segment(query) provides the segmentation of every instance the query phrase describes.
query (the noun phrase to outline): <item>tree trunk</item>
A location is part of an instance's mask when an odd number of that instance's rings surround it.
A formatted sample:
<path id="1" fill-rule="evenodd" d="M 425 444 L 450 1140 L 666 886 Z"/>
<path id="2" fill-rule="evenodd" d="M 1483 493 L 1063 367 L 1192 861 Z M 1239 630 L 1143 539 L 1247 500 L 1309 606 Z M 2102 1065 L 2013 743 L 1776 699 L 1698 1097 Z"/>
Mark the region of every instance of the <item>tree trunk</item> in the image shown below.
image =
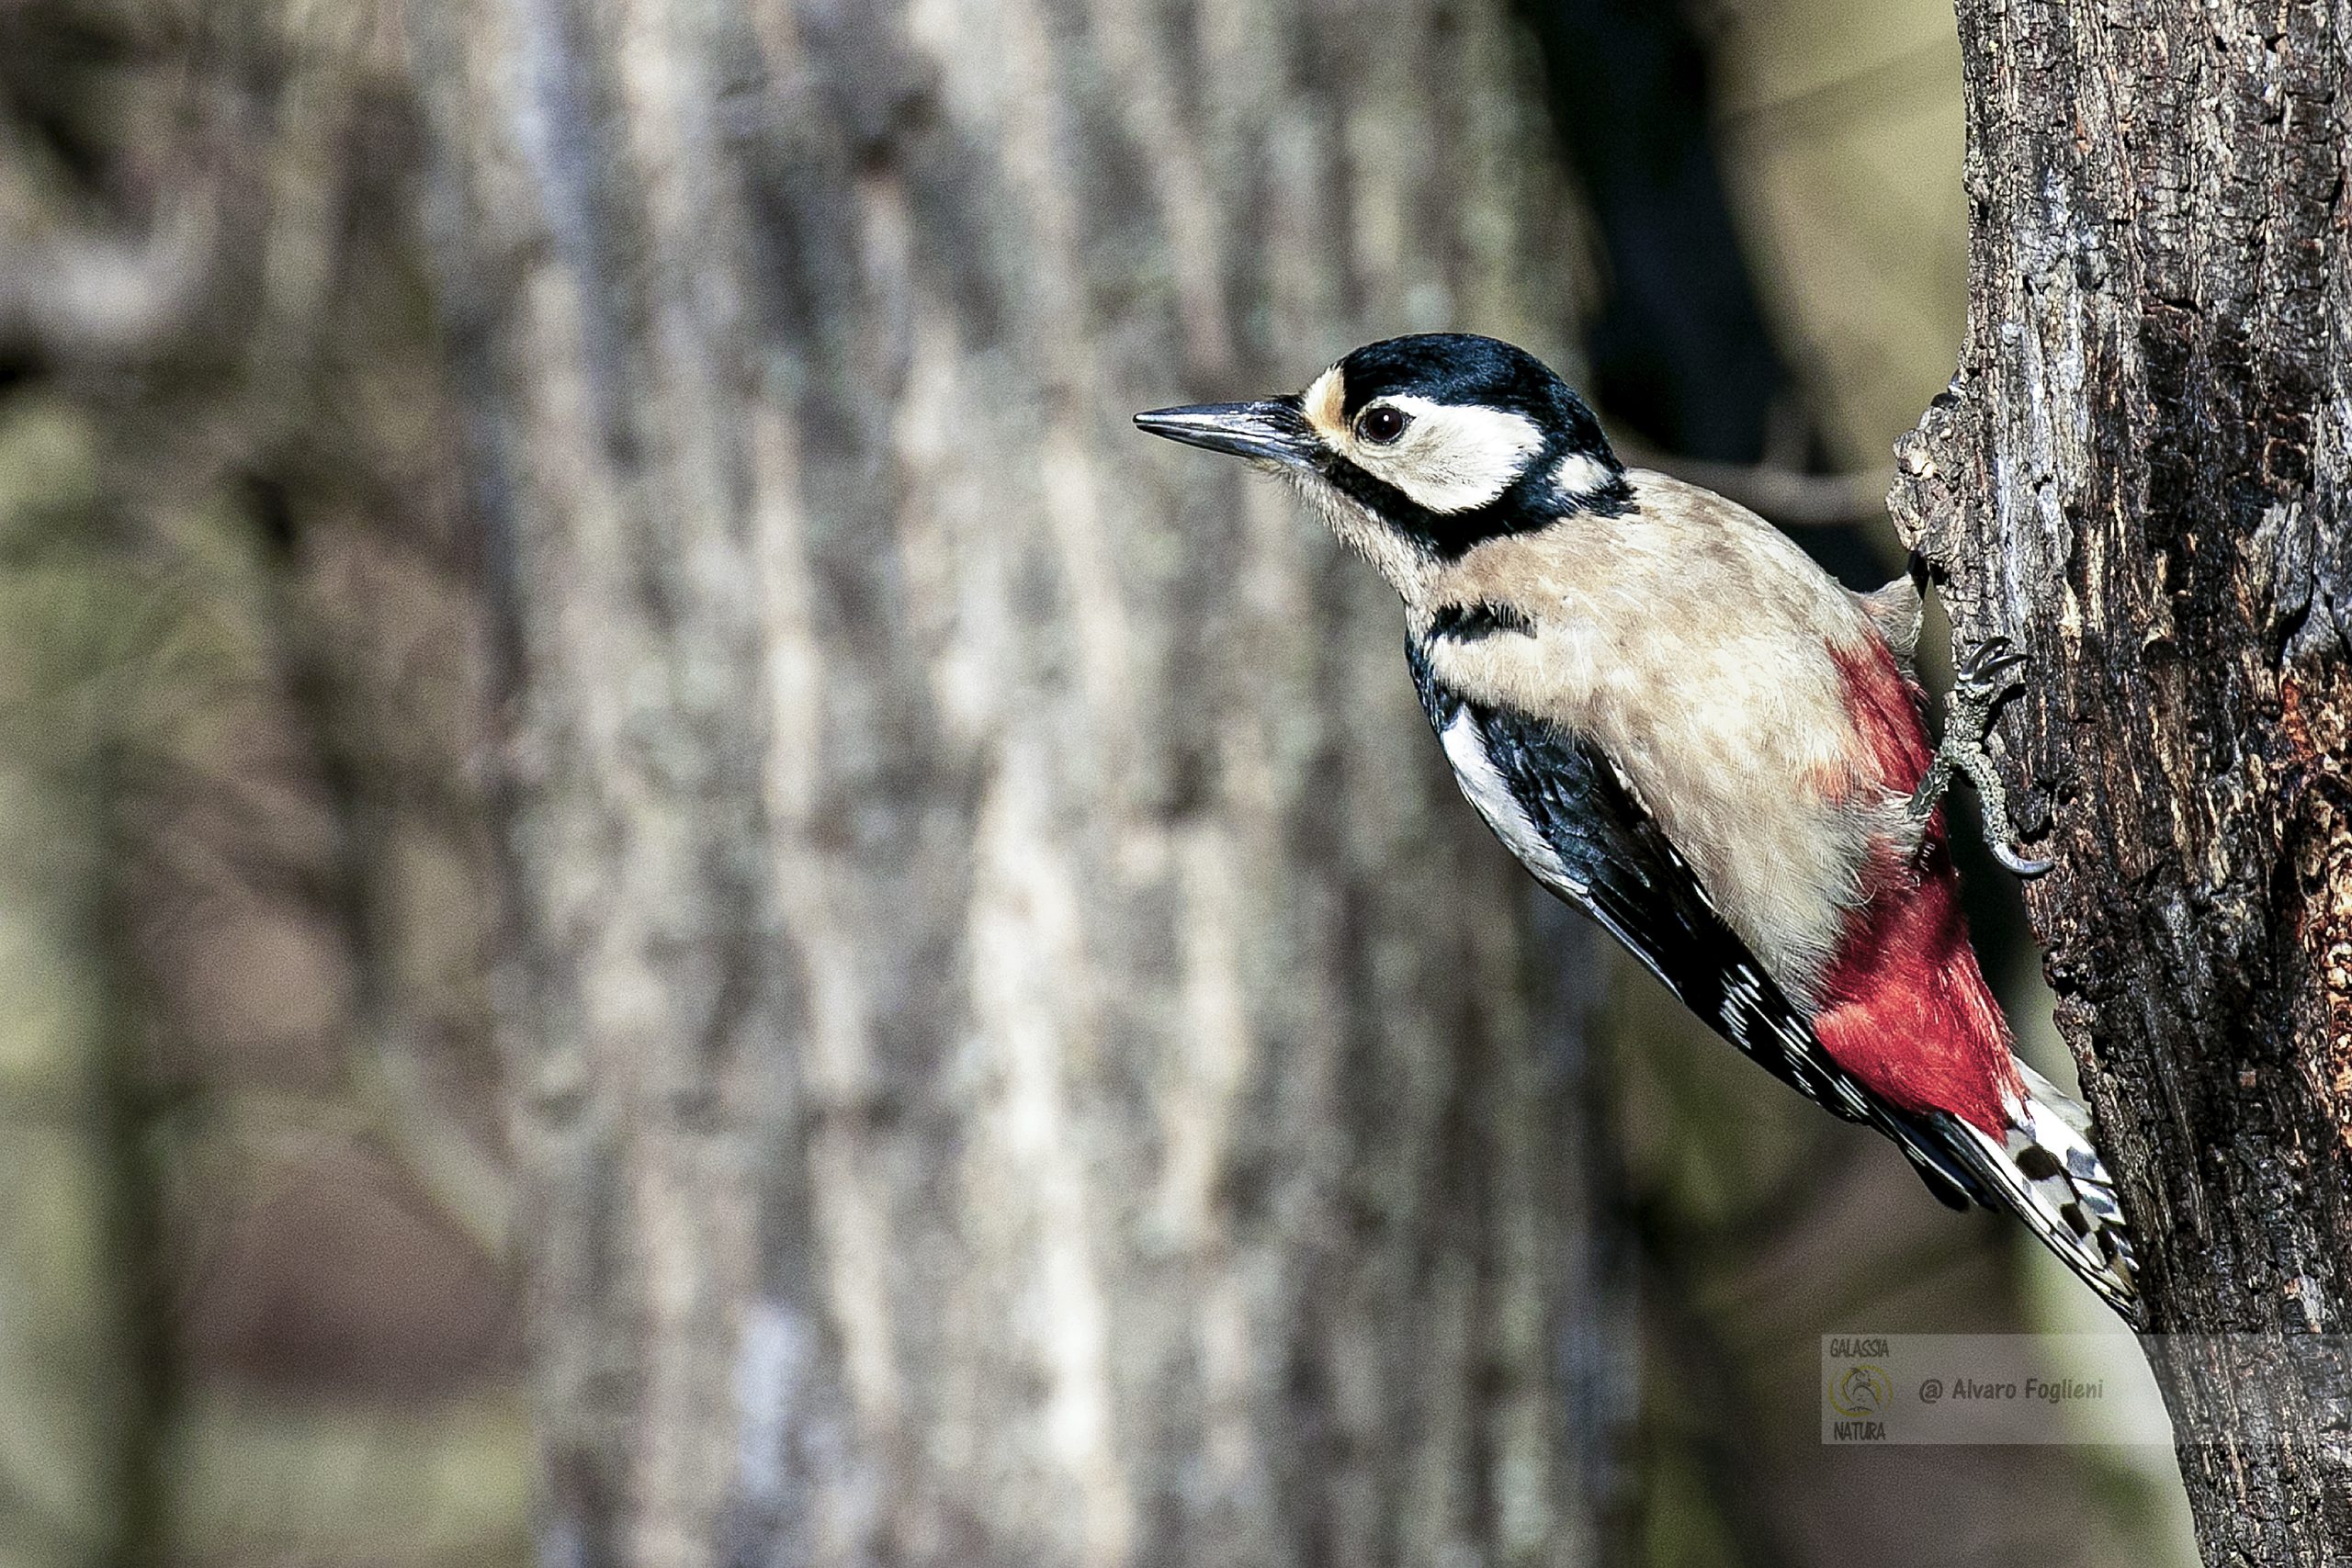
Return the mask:
<path id="1" fill-rule="evenodd" d="M 1398 611 L 1271 486 L 1132 434 L 1133 408 L 1299 384 L 1356 341 L 1414 326 L 1473 325 L 1557 350 L 1574 254 L 1498 6 L 1418 0 L 1341 19 L 1315 7 L 1015 0 L 993 7 L 523 0 L 416 12 L 420 82 L 435 100 L 453 331 L 478 414 L 472 457 L 506 606 L 511 713 L 504 818 L 514 906 L 504 1021 L 526 1201 L 549 1543 L 559 1563 L 1574 1562 L 1592 1555 L 1589 1441 L 1562 1368 L 1589 1367 L 1577 1056 L 1535 1027 L 1524 884 L 1453 795 L 1403 676 Z"/>
<path id="2" fill-rule="evenodd" d="M 2061 1010 L 2139 1237 L 2153 1326 L 2176 1335 L 2164 1350 L 2182 1465 L 2209 1564 L 2352 1562 L 2352 1380 L 2338 1340 L 2352 1300 L 2352 793 L 2346 790 L 2352 547 L 2345 529 L 2352 418 L 2352 254 L 2345 245 L 2348 9 L 2342 5 L 2120 0 L 2091 7 L 2026 0 L 1962 0 L 1968 96 L 1973 301 L 1959 377 L 1900 452 L 1896 513 L 1942 580 L 1962 645 L 2005 635 L 2030 657 L 2029 691 L 2001 724 L 2016 814 L 2059 865 L 2028 895 Z"/>

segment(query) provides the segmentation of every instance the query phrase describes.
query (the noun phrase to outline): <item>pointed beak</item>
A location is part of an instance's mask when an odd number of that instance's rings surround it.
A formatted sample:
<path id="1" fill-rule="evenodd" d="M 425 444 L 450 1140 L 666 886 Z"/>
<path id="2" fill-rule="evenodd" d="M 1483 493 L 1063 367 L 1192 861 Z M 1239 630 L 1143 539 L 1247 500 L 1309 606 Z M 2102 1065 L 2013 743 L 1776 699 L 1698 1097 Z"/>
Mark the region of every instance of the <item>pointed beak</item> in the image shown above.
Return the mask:
<path id="1" fill-rule="evenodd" d="M 1257 401 L 1169 408 L 1135 414 L 1137 428 L 1175 441 L 1245 458 L 1299 466 L 1310 460 L 1320 446 L 1295 399 L 1270 399 Z"/>

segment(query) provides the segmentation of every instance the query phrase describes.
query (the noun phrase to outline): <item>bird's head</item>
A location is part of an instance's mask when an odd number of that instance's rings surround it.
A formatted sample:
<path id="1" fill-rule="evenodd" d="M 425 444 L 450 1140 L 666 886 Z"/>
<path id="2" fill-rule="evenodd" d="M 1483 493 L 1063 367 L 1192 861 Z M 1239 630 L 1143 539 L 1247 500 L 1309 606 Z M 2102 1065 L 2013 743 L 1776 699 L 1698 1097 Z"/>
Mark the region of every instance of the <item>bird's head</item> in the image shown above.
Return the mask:
<path id="1" fill-rule="evenodd" d="M 1623 472 L 1589 408 L 1538 359 L 1510 344 L 1473 335 L 1427 334 L 1385 340 L 1358 349 L 1327 370 L 1302 393 L 1249 402 L 1171 408 L 1138 413 L 1135 423 L 1147 432 L 1250 460 L 1290 476 L 1320 508 L 1340 537 L 1372 559 L 1401 590 L 1427 564 L 1455 558 L 1485 539 L 1537 529 L 1577 512 L 1618 513 L 1631 503 Z"/>

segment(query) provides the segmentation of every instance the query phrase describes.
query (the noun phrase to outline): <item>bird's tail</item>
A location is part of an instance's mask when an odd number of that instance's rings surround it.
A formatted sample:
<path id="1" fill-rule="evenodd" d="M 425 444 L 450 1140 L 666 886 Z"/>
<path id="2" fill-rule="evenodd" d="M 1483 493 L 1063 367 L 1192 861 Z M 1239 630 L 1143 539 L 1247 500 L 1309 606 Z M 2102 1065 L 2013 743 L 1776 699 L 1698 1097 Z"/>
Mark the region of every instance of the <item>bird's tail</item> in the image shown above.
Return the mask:
<path id="1" fill-rule="evenodd" d="M 2134 1282 L 2135 1260 L 2131 1238 L 2116 1199 L 2114 1181 L 2087 1137 L 2088 1115 L 2085 1108 L 2020 1061 L 2027 1091 L 2004 1138 L 1996 1139 L 1957 1117 L 1944 1116 L 1950 1148 L 1969 1171 L 2135 1328 L 2141 1325 L 2142 1311 Z"/>

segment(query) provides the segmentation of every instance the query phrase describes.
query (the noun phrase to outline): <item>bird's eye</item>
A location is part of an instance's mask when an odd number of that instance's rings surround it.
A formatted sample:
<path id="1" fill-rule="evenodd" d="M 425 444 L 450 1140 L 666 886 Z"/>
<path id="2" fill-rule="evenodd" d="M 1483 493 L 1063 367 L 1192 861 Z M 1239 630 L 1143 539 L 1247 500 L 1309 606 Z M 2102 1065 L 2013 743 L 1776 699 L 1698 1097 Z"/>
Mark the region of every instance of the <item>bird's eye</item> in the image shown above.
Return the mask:
<path id="1" fill-rule="evenodd" d="M 1359 435 L 1368 442 L 1383 445 L 1394 443 L 1401 436 L 1409 423 L 1409 418 L 1405 412 L 1392 406 L 1381 405 L 1369 410 L 1360 419 L 1357 428 Z"/>

